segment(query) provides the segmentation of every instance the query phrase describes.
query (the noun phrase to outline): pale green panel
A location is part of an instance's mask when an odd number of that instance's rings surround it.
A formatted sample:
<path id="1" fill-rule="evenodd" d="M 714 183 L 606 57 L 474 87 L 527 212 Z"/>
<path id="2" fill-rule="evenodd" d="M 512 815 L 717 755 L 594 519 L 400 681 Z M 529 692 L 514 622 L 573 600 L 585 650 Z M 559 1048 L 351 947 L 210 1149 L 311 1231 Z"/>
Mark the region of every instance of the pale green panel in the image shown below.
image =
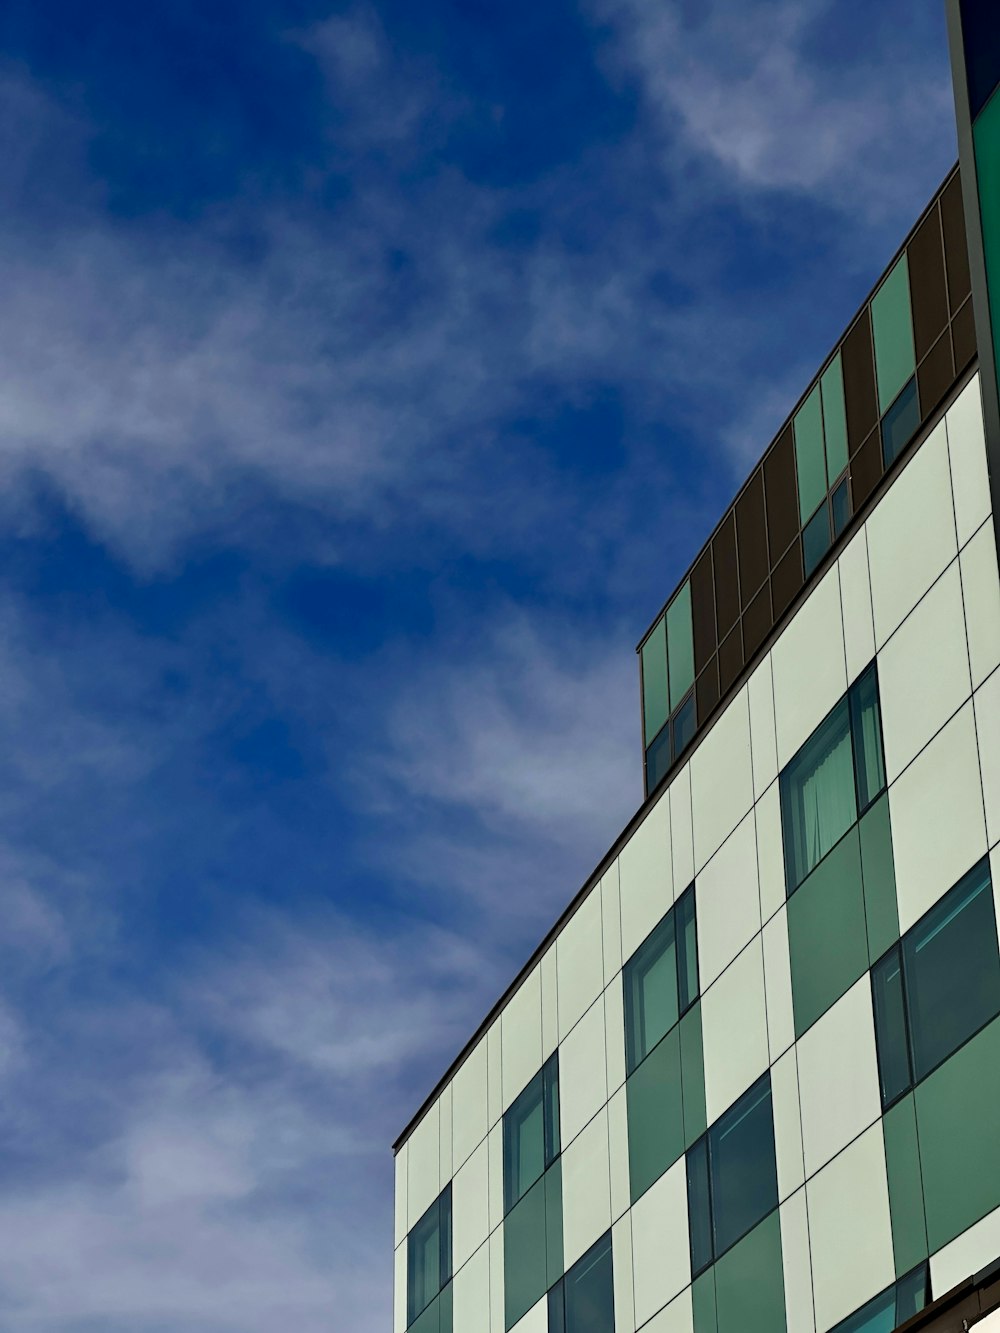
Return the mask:
<path id="1" fill-rule="evenodd" d="M 872 300 L 872 321 L 880 414 L 886 411 L 915 370 L 915 360 L 907 257 L 904 252 Z"/>
<path id="2" fill-rule="evenodd" d="M 668 609 L 666 616 L 668 651 L 669 657 L 670 707 L 672 712 L 693 684 L 694 677 L 693 629 L 690 581 L 684 585 Z"/>
<path id="3" fill-rule="evenodd" d="M 848 465 L 848 445 L 841 355 L 839 351 L 822 377 L 821 386 L 828 474 L 831 483 Z"/>
<path id="4" fill-rule="evenodd" d="M 648 746 L 667 720 L 669 710 L 668 699 L 666 633 L 665 622 L 661 617 L 642 647 L 642 677 L 645 744 Z"/>
<path id="5" fill-rule="evenodd" d="M 797 468 L 800 517 L 803 525 L 826 496 L 827 485 L 820 386 L 816 385 L 794 419 L 794 433 Z"/>

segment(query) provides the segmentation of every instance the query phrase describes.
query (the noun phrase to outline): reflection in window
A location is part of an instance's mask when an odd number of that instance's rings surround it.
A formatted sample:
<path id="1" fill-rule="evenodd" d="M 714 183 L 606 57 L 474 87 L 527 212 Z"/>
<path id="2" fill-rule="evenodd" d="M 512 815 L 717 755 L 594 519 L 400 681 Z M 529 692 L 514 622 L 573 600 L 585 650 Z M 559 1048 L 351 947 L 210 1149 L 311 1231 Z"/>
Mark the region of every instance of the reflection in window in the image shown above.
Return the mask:
<path id="1" fill-rule="evenodd" d="M 409 1232 L 407 1262 L 408 1292 L 408 1324 L 412 1324 L 439 1294 L 451 1278 L 452 1256 L 452 1213 L 451 1186 L 450 1183 Z"/>
<path id="2" fill-rule="evenodd" d="M 558 1156 L 560 1151 L 559 1132 L 558 1056 L 556 1052 L 518 1096 L 503 1118 L 505 1213 L 509 1212 Z"/>
<path id="3" fill-rule="evenodd" d="M 623 970 L 626 1031 L 627 1072 L 633 1072 L 698 996 L 698 981 L 694 889 L 692 884 L 627 962 Z"/>
<path id="4" fill-rule="evenodd" d="M 897 458 L 920 425 L 920 417 L 916 378 L 910 380 L 899 396 L 886 413 L 882 422 L 882 443 L 883 461 L 886 469 Z"/>
<path id="5" fill-rule="evenodd" d="M 827 506 L 825 501 L 804 528 L 802 536 L 804 569 L 805 577 L 809 578 L 828 550 L 831 544 L 830 523 Z"/>
<path id="6" fill-rule="evenodd" d="M 550 1290 L 548 1300 L 548 1333 L 615 1333 L 612 1244 L 610 1230 L 574 1265 L 560 1282 Z"/>
<path id="7" fill-rule="evenodd" d="M 925 1308 L 930 1297 L 928 1268 L 926 1264 L 922 1264 L 832 1329 L 829 1333 L 890 1333 Z"/>

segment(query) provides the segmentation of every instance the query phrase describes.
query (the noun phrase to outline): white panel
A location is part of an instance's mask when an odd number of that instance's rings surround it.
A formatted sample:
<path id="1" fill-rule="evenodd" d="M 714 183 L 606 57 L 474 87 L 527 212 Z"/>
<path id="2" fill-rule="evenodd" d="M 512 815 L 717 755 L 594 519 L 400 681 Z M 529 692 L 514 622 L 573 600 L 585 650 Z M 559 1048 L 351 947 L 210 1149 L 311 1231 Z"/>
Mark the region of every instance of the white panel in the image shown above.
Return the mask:
<path id="1" fill-rule="evenodd" d="M 783 905 L 780 910 L 765 926 L 762 935 L 764 958 L 769 1055 L 772 1062 L 791 1045 L 795 1038 L 787 917 L 787 909 Z"/>
<path id="2" fill-rule="evenodd" d="M 504 1214 L 503 1147 L 503 1129 L 501 1121 L 491 1129 L 488 1139 L 488 1164 L 489 1224 L 491 1232 L 501 1224 Z"/>
<path id="3" fill-rule="evenodd" d="M 500 1015 L 501 1033 L 503 1109 L 507 1109 L 542 1066 L 542 1008 L 540 967 L 535 966 L 508 1002 Z"/>
<path id="4" fill-rule="evenodd" d="M 843 625 L 838 570 L 836 564 L 825 574 L 779 637 L 772 651 L 776 725 L 779 768 L 785 766 L 845 691 L 847 684 Z"/>
<path id="5" fill-rule="evenodd" d="M 603 945 L 605 976 L 607 980 L 622 967 L 622 941 L 619 874 L 619 862 L 617 858 L 602 877 L 600 886 L 602 907 Z"/>
<path id="6" fill-rule="evenodd" d="M 957 550 L 945 427 L 943 420 L 908 462 L 869 518 L 867 527 L 874 616 L 877 646 L 883 644 L 952 560 Z"/>
<path id="7" fill-rule="evenodd" d="M 626 961 L 672 905 L 674 895 L 671 854 L 670 805 L 665 794 L 656 803 L 621 852 L 619 861 L 621 928 L 621 955 Z"/>
<path id="8" fill-rule="evenodd" d="M 771 654 L 767 654 L 748 681 L 754 797 L 758 797 L 768 787 L 778 774 Z"/>
<path id="9" fill-rule="evenodd" d="M 675 777 L 669 788 L 671 840 L 674 898 L 678 897 L 694 879 L 694 853 L 690 765 L 686 765 Z"/>
<path id="10" fill-rule="evenodd" d="M 1000 663 L 1000 579 L 998 573 L 996 540 L 992 522 L 987 522 L 971 540 L 960 555 L 962 584 L 973 686 L 977 688 Z"/>
<path id="11" fill-rule="evenodd" d="M 559 1047 L 559 1096 L 562 1146 L 567 1147 L 607 1100 L 606 1059 L 604 999 L 602 994 L 594 1003 Z"/>
<path id="12" fill-rule="evenodd" d="M 845 650 L 848 684 L 855 679 L 875 655 L 875 644 L 866 529 L 862 528 L 851 540 L 839 559 Z"/>
<path id="13" fill-rule="evenodd" d="M 536 1305 L 513 1326 L 510 1333 L 548 1333 L 548 1299 L 546 1295 Z"/>
<path id="14" fill-rule="evenodd" d="M 611 1097 L 608 1108 L 611 1195 L 613 1218 L 617 1219 L 631 1207 L 627 1102 L 626 1089 L 622 1087 Z"/>
<path id="15" fill-rule="evenodd" d="M 502 1079 L 501 1023 L 499 1016 L 487 1031 L 486 1041 L 487 1045 L 487 1082 L 488 1104 L 488 1127 L 492 1128 L 503 1114 Z"/>
<path id="16" fill-rule="evenodd" d="M 786 1333 L 814 1333 L 815 1327 L 808 1224 L 805 1191 L 800 1191 L 785 1201 L 780 1207 L 780 1222 L 786 1310 Z"/>
<path id="17" fill-rule="evenodd" d="M 540 960 L 542 996 L 542 1059 L 544 1063 L 555 1050 L 558 1044 L 558 1015 L 557 990 L 556 947 L 554 942 Z"/>
<path id="18" fill-rule="evenodd" d="M 626 1213 L 614 1223 L 612 1230 L 612 1250 L 614 1293 L 614 1333 L 636 1333 L 632 1272 L 632 1248 L 631 1215 Z"/>
<path id="19" fill-rule="evenodd" d="M 890 801 L 892 835 L 901 934 L 905 931 L 986 852 L 987 847 L 973 711 L 971 702 L 938 734 L 891 788 Z"/>
<path id="20" fill-rule="evenodd" d="M 894 1281 L 894 1265 L 882 1127 L 876 1124 L 806 1184 L 817 1329 L 824 1333 Z"/>
<path id="21" fill-rule="evenodd" d="M 604 994 L 606 1047 L 607 1089 L 609 1094 L 613 1092 L 625 1082 L 626 1070 L 622 976 L 620 971 L 612 980 Z"/>
<path id="22" fill-rule="evenodd" d="M 407 1155 L 408 1145 L 404 1141 L 395 1157 L 394 1162 L 394 1245 L 398 1246 L 406 1236 L 408 1228 L 407 1193 Z"/>
<path id="23" fill-rule="evenodd" d="M 560 1041 L 565 1036 L 603 990 L 604 986 L 601 898 L 598 884 L 592 889 L 563 929 L 556 942 L 558 1005 Z"/>
<path id="24" fill-rule="evenodd" d="M 1000 1333 L 1000 1311 L 994 1311 L 992 1314 L 988 1315 L 974 1326 L 976 1333 Z"/>
<path id="25" fill-rule="evenodd" d="M 489 1245 L 490 1289 L 490 1333 L 505 1333 L 505 1297 L 503 1227 L 498 1227 L 491 1233 Z"/>
<path id="26" fill-rule="evenodd" d="M 456 1271 L 472 1256 L 486 1240 L 490 1230 L 488 1141 L 484 1141 L 454 1177 L 452 1188 L 453 1230 L 453 1264 Z"/>
<path id="27" fill-rule="evenodd" d="M 703 866 L 722 844 L 753 804 L 753 787 L 750 748 L 749 709 L 745 686 L 732 700 L 706 734 L 691 761 L 693 827 L 696 870 Z"/>
<path id="28" fill-rule="evenodd" d="M 452 1084 L 453 1154 L 455 1167 L 460 1167 L 486 1135 L 488 1127 L 487 1120 L 487 1041 L 485 1037 L 476 1045 L 455 1074 Z"/>
<path id="29" fill-rule="evenodd" d="M 961 583 L 957 561 L 943 574 L 879 653 L 878 668 L 887 779 L 892 782 L 970 695 L 971 689 Z"/>
<path id="30" fill-rule="evenodd" d="M 394 1276 L 393 1325 L 394 1333 L 403 1333 L 407 1326 L 407 1274 L 406 1270 L 407 1250 L 406 1245 L 401 1245 L 396 1249 L 394 1257 Z"/>
<path id="31" fill-rule="evenodd" d="M 930 1265 L 933 1297 L 938 1297 L 993 1263 L 1000 1255 L 1000 1207 L 978 1222 L 930 1258 Z M 982 1333 L 986 1326 L 982 1321 L 975 1325 L 976 1333 Z"/>
<path id="32" fill-rule="evenodd" d="M 805 1179 L 800 1112 L 797 1060 L 796 1050 L 791 1046 L 771 1068 L 771 1080 L 776 1159 L 779 1199 L 785 1199 L 801 1187 Z"/>
<path id="33" fill-rule="evenodd" d="M 456 1273 L 453 1286 L 453 1308 L 454 1328 L 460 1333 L 490 1333 L 490 1277 L 489 1244 L 483 1244 L 465 1266 Z"/>
<path id="34" fill-rule="evenodd" d="M 757 854 L 754 815 L 751 810 L 696 878 L 697 934 L 700 987 L 706 990 L 760 929 L 760 897 L 757 874 Z"/>
<path id="35" fill-rule="evenodd" d="M 703 996 L 701 1002 L 702 1014 L 707 1117 L 710 1125 L 768 1066 L 768 1056 L 762 946 L 759 938 L 752 942 Z"/>
<path id="36" fill-rule="evenodd" d="M 445 1186 L 454 1174 L 453 1155 L 453 1099 L 452 1084 L 448 1083 L 444 1088 L 440 1096 L 439 1126 L 440 1138 L 440 1173 L 441 1189 Z"/>
<path id="37" fill-rule="evenodd" d="M 653 1185 L 645 1192 L 632 1209 L 632 1235 L 634 1294 L 636 1323 L 639 1328 L 691 1282 L 685 1158 L 681 1158 Z"/>
<path id="38" fill-rule="evenodd" d="M 605 1108 L 562 1153 L 563 1226 L 564 1230 L 564 1263 L 567 1271 L 611 1225 L 608 1123 Z"/>
<path id="39" fill-rule="evenodd" d="M 946 421 L 959 544 L 963 545 L 990 515 L 990 492 L 987 466 L 980 380 L 977 372 L 947 413 Z"/>
<path id="40" fill-rule="evenodd" d="M 779 784 L 775 781 L 758 801 L 755 807 L 756 833 L 762 920 L 766 922 L 786 902 L 784 860 L 782 834 Z"/>
<path id="41" fill-rule="evenodd" d="M 689 1287 L 678 1296 L 643 1329 L 641 1333 L 694 1333 L 692 1289 Z"/>
<path id="42" fill-rule="evenodd" d="M 407 1191 L 408 1231 L 416 1223 L 441 1191 L 440 1168 L 439 1102 L 435 1101 L 408 1139 L 408 1184 Z"/>
<path id="43" fill-rule="evenodd" d="M 881 1115 L 881 1108 L 870 981 L 867 973 L 826 1012 L 797 1043 L 803 1143 L 807 1178 L 816 1172 Z"/>
<path id="44" fill-rule="evenodd" d="M 1000 672 L 994 672 L 975 694 L 975 719 L 977 730 L 982 784 L 989 843 L 993 847 L 1000 839 Z"/>

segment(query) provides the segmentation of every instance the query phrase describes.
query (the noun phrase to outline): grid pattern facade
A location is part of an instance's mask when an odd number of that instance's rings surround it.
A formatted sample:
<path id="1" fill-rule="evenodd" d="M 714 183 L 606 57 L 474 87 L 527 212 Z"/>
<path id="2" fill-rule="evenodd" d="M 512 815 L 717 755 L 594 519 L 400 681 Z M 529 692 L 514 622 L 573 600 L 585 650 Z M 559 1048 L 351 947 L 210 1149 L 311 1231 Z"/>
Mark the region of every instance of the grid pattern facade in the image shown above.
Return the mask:
<path id="1" fill-rule="evenodd" d="M 822 1333 L 888 1329 L 1000 1255 L 1000 595 L 978 375 L 934 417 L 886 490 L 689 756 L 675 769 L 530 971 L 397 1148 L 394 1333 Z"/>

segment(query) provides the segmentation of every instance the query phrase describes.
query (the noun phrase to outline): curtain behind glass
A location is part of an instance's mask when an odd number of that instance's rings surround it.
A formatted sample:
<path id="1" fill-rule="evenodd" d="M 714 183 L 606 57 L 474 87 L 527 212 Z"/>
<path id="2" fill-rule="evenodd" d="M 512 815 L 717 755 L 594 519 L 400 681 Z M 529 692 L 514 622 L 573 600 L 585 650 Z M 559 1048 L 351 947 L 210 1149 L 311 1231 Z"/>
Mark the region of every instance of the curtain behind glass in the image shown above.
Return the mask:
<path id="1" fill-rule="evenodd" d="M 857 805 L 848 703 L 846 697 L 834 710 L 781 776 L 781 800 L 786 862 L 787 892 L 791 893 L 857 819 Z"/>

